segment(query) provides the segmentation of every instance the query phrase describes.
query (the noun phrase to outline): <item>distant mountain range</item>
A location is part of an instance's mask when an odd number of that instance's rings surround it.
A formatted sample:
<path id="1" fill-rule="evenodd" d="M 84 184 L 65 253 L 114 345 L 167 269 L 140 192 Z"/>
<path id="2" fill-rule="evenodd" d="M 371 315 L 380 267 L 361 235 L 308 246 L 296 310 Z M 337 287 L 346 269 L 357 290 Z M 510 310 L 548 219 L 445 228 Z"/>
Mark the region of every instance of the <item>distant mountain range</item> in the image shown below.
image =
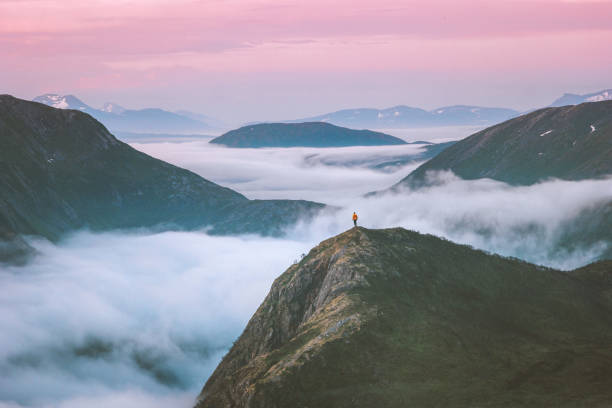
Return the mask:
<path id="1" fill-rule="evenodd" d="M 215 128 L 216 121 L 207 122 L 206 116 L 185 111 L 181 114 L 154 108 L 131 110 L 109 102 L 105 103 L 101 109 L 92 108 L 73 95 L 46 94 L 34 98 L 33 102 L 38 102 L 55 108 L 80 110 L 94 117 L 113 132 L 163 133 L 197 133 L 208 132 Z"/>
<path id="2" fill-rule="evenodd" d="M 303 123 L 269 123 L 249 125 L 226 133 L 210 141 L 210 143 L 225 145 L 229 147 L 248 148 L 277 147 L 329 147 L 362 146 L 397 145 L 406 144 L 403 140 L 383 133 L 366 130 L 357 130 L 345 128 L 322 122 L 307 122 Z"/>
<path id="3" fill-rule="evenodd" d="M 370 230 L 359 227 L 322 242 L 276 279 L 269 293 L 202 389 L 196 408 L 333 407 L 466 407 L 612 407 L 612 262 L 599 262 L 572 272 L 563 272 L 484 252 L 429 235 L 401 229 Z"/>
<path id="4" fill-rule="evenodd" d="M 165 230 L 209 228 L 212 234 L 258 233 L 264 235 L 279 235 L 289 226 L 301 219 L 309 218 L 323 208 L 322 204 L 304 201 L 280 200 L 250 200 L 238 193 L 209 181 L 191 172 L 146 155 L 117 140 L 101 123 L 79 110 L 56 109 L 37 103 L 21 100 L 8 95 L 0 95 L 0 260 L 6 260 L 24 253 L 24 244 L 20 234 L 39 235 L 55 241 L 66 233 L 84 228 L 96 231 L 146 227 Z"/>
<path id="5" fill-rule="evenodd" d="M 401 105 L 393 107 L 384 109 L 366 108 L 359 108 L 345 109 L 310 117 L 281 121 L 285 123 L 316 122 L 320 121 L 351 128 L 368 129 L 385 129 L 431 127 L 456 126 L 468 125 L 475 126 L 486 126 L 496 124 L 518 116 L 522 113 L 512 109 L 461 105 L 447 106 L 429 110 Z M 586 102 L 598 102 L 612 99 L 612 88 L 585 95 L 565 94 L 550 105 L 552 107 L 580 104 Z"/>
<path id="6" fill-rule="evenodd" d="M 519 112 L 511 109 L 458 105 L 438 108 L 430 111 L 401 105 L 385 109 L 374 109 L 370 108 L 348 109 L 301 119 L 282 121 L 286 123 L 311 122 L 327 122 L 335 125 L 355 128 L 380 129 L 406 128 L 469 125 L 488 125 L 500 122 L 519 115 Z"/>
<path id="7" fill-rule="evenodd" d="M 586 102 L 599 102 L 608 100 L 612 100 L 612 89 L 608 89 L 597 92 L 588 94 L 581 95 L 566 93 L 561 97 L 553 102 L 550 106 L 553 107 L 557 107 L 569 105 L 575 105 L 580 104 Z"/>
<path id="8" fill-rule="evenodd" d="M 227 129 L 229 125 L 225 122 L 216 118 L 206 115 L 186 110 L 178 110 L 173 113 L 198 121 L 205 123 L 210 126 L 214 129 L 218 130 L 219 129 Z"/>

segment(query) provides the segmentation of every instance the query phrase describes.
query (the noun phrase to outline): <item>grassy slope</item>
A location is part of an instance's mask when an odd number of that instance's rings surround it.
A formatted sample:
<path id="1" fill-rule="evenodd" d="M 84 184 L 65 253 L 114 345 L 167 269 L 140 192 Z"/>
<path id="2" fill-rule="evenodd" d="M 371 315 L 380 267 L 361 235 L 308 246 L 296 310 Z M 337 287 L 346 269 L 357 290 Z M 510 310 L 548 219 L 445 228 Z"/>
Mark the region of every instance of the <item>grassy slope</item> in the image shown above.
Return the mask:
<path id="1" fill-rule="evenodd" d="M 41 104 L 21 100 L 8 96 L 0 96 L 0 224 L 0 233 L 4 236 L 17 233 L 36 234 L 57 240 L 65 232 L 80 228 L 89 228 L 93 230 L 140 227 L 191 229 L 209 226 L 217 233 L 249 233 L 277 234 L 302 216 L 308 216 L 322 208 L 320 204 L 302 201 L 278 200 L 250 200 L 234 191 L 211 182 L 191 172 L 146 155 L 115 139 L 99 122 L 79 111 L 54 109 Z"/>
<path id="2" fill-rule="evenodd" d="M 229 406 L 270 407 L 301 406 L 321 407 L 386 406 L 401 407 L 472 406 L 609 406 L 612 402 L 612 299 L 598 288 L 568 274 L 478 251 L 431 236 L 423 236 L 403 229 L 369 230 L 358 228 L 324 242 L 298 264 L 281 275 L 239 339 L 204 387 L 200 407 Z M 306 281 L 316 282 L 319 275 L 323 283 L 304 285 Z"/>
<path id="3" fill-rule="evenodd" d="M 459 176 L 465 179 L 490 178 L 518 185 L 529 185 L 548 178 L 557 178 L 571 180 L 594 178 L 612 174 L 612 101 L 606 101 L 558 108 L 546 108 L 507 121 L 486 129 L 458 142 L 421 166 L 398 184 L 418 185 L 423 183 L 427 171 L 434 170 L 451 170 Z M 596 128 L 592 131 L 591 125 Z"/>

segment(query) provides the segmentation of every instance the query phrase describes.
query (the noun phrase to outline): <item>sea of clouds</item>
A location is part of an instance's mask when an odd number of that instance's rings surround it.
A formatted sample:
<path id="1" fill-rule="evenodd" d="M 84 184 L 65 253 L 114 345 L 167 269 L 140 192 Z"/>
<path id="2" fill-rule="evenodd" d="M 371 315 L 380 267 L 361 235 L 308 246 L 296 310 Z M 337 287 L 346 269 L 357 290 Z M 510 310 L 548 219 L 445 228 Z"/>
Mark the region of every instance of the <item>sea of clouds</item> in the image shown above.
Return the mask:
<path id="1" fill-rule="evenodd" d="M 340 211 L 323 214 L 312 223 L 296 225 L 283 238 L 263 238 L 255 236 L 211 237 L 202 232 L 77 232 L 55 245 L 46 241 L 29 238 L 40 254 L 27 265 L 0 268 L 0 408 L 29 406 L 44 407 L 190 407 L 205 381 L 263 299 L 274 279 L 318 242 L 352 227 L 351 212 L 358 211 L 360 224 L 369 228 L 404 227 L 445 237 L 489 251 L 567 270 L 585 264 L 603 252 L 609 243 L 599 242 L 560 251 L 557 247 L 564 230 L 583 212 L 612 200 L 612 179 L 575 182 L 551 180 L 533 186 L 516 187 L 490 180 L 463 181 L 450 173 L 435 174 L 439 182 L 434 187 L 364 198 L 364 193 L 386 189 L 408 175 L 419 163 L 413 162 L 376 171 L 372 166 L 399 157 L 417 157 L 423 147 L 417 145 L 315 149 L 229 149 L 199 140 L 176 142 L 161 140 L 131 144 L 137 149 L 190 170 L 253 198 L 285 198 L 314 200 L 341 207 Z M 446 138 L 436 133 L 436 141 L 456 138 L 461 129 Z M 409 140 L 428 139 L 411 134 Z"/>

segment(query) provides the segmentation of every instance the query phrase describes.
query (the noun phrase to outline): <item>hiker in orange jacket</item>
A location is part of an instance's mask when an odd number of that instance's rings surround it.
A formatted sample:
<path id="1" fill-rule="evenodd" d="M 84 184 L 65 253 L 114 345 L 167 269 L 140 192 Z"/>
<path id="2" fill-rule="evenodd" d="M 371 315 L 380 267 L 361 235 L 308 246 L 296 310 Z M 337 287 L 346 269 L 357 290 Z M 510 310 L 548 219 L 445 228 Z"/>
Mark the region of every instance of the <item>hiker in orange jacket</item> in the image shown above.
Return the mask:
<path id="1" fill-rule="evenodd" d="M 355 228 L 357 225 L 358 216 L 357 216 L 356 212 L 354 212 L 352 218 L 352 219 L 354 223 Z"/>

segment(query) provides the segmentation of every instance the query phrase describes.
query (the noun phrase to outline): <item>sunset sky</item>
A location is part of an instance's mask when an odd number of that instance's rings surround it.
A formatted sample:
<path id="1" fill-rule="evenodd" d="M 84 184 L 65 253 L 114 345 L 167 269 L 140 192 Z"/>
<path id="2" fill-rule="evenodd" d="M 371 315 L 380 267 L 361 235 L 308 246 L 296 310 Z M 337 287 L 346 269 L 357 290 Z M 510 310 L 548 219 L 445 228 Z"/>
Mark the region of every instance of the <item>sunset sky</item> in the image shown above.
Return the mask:
<path id="1" fill-rule="evenodd" d="M 73 93 L 95 108 L 109 100 L 130 108 L 157 107 L 192 110 L 228 120 L 260 120 L 287 119 L 351 107 L 387 107 L 400 104 L 429 108 L 460 103 L 528 109 L 548 104 L 565 92 L 586 93 L 612 87 L 612 1 L 517 0 L 413 1 L 312 0 L 304 1 L 234 0 L 87 0 L 0 0 L 0 92 L 30 99 L 45 92 Z"/>

